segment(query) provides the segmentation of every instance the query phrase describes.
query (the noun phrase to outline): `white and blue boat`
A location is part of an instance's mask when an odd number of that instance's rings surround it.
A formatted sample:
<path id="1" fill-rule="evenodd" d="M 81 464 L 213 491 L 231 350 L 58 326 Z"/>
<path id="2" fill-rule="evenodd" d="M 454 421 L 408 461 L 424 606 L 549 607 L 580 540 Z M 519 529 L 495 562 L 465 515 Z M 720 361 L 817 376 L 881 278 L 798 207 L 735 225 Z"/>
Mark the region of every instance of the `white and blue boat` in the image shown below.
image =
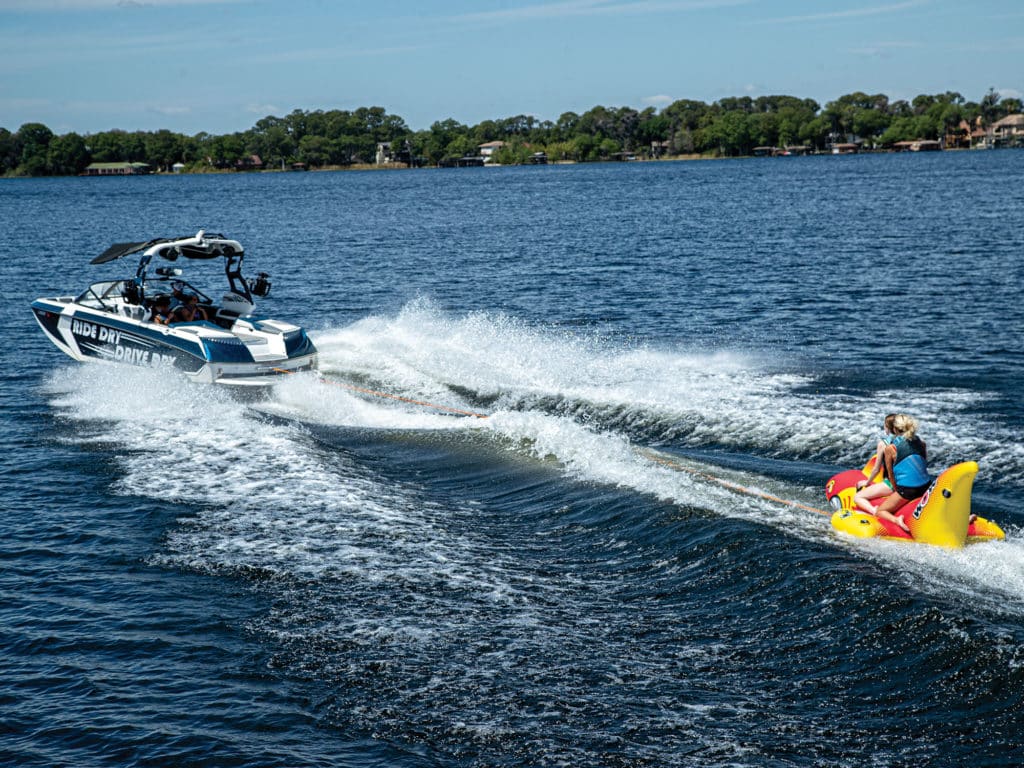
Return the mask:
<path id="1" fill-rule="evenodd" d="M 39 298 L 30 305 L 43 332 L 61 350 L 77 361 L 100 361 L 176 369 L 197 382 L 253 387 L 273 384 L 284 375 L 316 368 L 317 350 L 302 327 L 254 314 L 256 298 L 268 296 L 271 285 L 267 273 L 259 273 L 255 279 L 247 279 L 240 273 L 245 251 L 239 242 L 200 230 L 194 237 L 114 244 L 90 263 L 100 265 L 138 254 L 140 259 L 134 278 L 99 281 L 76 297 Z M 222 259 L 228 288 L 217 300 L 183 278 L 181 268 L 162 266 L 149 270 L 154 258 L 174 262 Z M 185 297 L 196 295 L 203 319 L 164 324 L 155 320 L 153 307 L 164 297 Z"/>

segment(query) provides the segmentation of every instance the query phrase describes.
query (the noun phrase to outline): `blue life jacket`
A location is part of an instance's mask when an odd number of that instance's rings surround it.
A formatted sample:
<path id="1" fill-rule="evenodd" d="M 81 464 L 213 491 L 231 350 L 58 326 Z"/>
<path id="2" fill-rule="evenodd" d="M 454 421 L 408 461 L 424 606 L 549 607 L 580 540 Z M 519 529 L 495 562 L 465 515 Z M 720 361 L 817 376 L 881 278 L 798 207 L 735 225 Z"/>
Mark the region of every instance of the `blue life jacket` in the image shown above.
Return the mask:
<path id="1" fill-rule="evenodd" d="M 901 436 L 897 436 L 891 441 L 897 450 L 893 465 L 894 481 L 896 485 L 907 488 L 916 488 L 930 483 L 931 478 L 927 471 L 926 450 L 924 444 L 916 436 L 909 440 Z"/>

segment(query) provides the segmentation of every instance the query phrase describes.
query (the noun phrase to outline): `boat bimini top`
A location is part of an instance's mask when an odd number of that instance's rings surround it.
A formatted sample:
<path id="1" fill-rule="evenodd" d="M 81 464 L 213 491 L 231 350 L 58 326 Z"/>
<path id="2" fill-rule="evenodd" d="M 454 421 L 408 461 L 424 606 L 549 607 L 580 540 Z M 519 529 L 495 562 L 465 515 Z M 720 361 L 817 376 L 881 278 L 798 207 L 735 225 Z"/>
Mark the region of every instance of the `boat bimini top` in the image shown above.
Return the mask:
<path id="1" fill-rule="evenodd" d="M 134 281 L 137 293 L 126 285 L 126 299 L 138 304 L 145 303 L 146 274 L 154 256 L 173 262 L 179 258 L 208 260 L 219 258 L 225 258 L 225 272 L 231 294 L 239 297 L 252 307 L 254 297 L 268 297 L 271 287 L 268 273 L 260 272 L 254 280 L 246 280 L 241 273 L 241 266 L 244 259 L 244 249 L 238 241 L 229 239 L 221 234 L 208 234 L 201 229 L 195 236 L 172 239 L 156 239 L 140 243 L 123 243 L 115 244 L 89 262 L 93 265 L 105 264 L 133 254 L 142 253 Z M 158 266 L 154 271 L 164 279 L 180 275 L 182 270 Z M 238 301 L 225 296 L 229 304 L 239 305 Z"/>

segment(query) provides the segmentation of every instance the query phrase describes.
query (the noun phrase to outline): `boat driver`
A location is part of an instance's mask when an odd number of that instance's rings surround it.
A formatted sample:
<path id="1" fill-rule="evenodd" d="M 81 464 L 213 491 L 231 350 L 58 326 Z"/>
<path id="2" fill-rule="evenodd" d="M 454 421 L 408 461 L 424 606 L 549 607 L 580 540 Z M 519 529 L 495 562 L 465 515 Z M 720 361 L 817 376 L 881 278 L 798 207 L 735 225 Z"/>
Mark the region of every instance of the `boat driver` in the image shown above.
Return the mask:
<path id="1" fill-rule="evenodd" d="M 172 292 L 171 297 L 171 309 L 175 310 L 180 306 L 187 304 L 187 294 L 185 293 L 186 283 L 180 280 L 175 280 L 171 282 L 171 288 Z"/>
<path id="2" fill-rule="evenodd" d="M 164 294 L 156 297 L 151 308 L 151 321 L 160 324 L 166 325 L 172 322 L 171 300 L 170 297 Z"/>

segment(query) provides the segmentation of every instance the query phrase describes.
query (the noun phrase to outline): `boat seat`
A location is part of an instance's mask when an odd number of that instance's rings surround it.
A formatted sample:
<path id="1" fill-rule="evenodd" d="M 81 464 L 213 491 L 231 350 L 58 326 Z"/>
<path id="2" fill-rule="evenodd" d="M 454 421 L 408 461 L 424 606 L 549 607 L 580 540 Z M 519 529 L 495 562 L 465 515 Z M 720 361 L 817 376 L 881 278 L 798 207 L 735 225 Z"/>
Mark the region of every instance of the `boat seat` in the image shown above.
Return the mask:
<path id="1" fill-rule="evenodd" d="M 121 314 L 129 318 L 137 320 L 143 320 L 147 318 L 150 312 L 143 306 L 130 304 L 121 304 L 120 306 Z"/>

